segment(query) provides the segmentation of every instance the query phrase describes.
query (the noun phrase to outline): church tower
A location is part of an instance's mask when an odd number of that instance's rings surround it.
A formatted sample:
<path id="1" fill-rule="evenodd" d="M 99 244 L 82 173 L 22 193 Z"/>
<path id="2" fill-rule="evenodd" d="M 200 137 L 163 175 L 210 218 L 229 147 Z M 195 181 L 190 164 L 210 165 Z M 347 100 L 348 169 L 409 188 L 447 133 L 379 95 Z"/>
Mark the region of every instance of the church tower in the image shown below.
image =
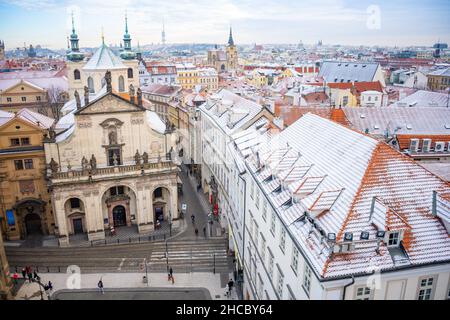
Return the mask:
<path id="1" fill-rule="evenodd" d="M 5 58 L 5 46 L 4 41 L 0 40 L 0 60 L 4 60 Z"/>
<path id="2" fill-rule="evenodd" d="M 81 70 L 84 64 L 84 55 L 79 49 L 79 39 L 76 33 L 74 23 L 74 17 L 72 11 L 72 32 L 69 38 L 70 42 L 70 47 L 66 56 L 67 60 L 67 74 L 69 85 L 69 95 L 70 99 L 74 98 L 74 93 L 76 89 L 80 95 L 83 91 L 83 83 L 82 74 Z"/>
<path id="3" fill-rule="evenodd" d="M 120 57 L 125 60 L 131 60 L 136 58 L 136 54 L 132 51 L 131 46 L 131 37 L 129 33 L 128 32 L 127 15 L 125 13 L 125 33 L 123 37 L 123 41 L 124 45 L 123 51 L 121 52 Z"/>
<path id="4" fill-rule="evenodd" d="M 238 66 L 238 56 L 237 49 L 234 43 L 231 26 L 230 30 L 228 43 L 226 48 L 227 66 L 227 70 L 233 70 L 237 68 Z"/>

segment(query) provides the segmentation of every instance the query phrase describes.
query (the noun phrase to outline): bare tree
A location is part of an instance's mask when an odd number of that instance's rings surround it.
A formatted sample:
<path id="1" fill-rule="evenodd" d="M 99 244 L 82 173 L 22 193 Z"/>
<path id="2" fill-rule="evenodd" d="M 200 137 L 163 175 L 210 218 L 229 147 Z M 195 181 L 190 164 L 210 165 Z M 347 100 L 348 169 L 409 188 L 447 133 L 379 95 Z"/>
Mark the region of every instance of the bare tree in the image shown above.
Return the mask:
<path id="1" fill-rule="evenodd" d="M 65 103 L 68 99 L 68 95 L 66 91 L 65 91 L 59 87 L 53 85 L 47 89 L 47 100 L 38 110 L 40 113 L 48 116 L 54 118 L 57 122 L 61 116 L 61 110 Z"/>

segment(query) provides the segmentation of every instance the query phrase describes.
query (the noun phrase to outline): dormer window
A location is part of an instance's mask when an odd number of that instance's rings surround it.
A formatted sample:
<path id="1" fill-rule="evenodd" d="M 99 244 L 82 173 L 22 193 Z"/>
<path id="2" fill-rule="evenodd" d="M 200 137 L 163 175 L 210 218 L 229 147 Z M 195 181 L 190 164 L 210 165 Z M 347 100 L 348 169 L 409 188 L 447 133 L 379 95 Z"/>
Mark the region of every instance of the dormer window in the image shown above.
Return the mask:
<path id="1" fill-rule="evenodd" d="M 401 236 L 399 231 L 393 231 L 388 233 L 388 244 L 387 242 L 388 247 L 397 247 L 399 244 L 401 240 Z"/>

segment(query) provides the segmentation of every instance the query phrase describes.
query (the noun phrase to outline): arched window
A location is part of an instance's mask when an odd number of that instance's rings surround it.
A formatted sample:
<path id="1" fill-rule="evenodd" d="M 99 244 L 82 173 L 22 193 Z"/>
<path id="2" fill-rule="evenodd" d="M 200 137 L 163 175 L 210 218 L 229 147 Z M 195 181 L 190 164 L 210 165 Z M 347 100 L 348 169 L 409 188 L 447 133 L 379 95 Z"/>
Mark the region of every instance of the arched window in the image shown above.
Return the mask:
<path id="1" fill-rule="evenodd" d="M 119 92 L 124 92 L 125 90 L 124 80 L 123 76 L 120 76 L 119 79 Z"/>
<path id="2" fill-rule="evenodd" d="M 93 77 L 88 77 L 87 81 L 88 87 L 90 93 L 95 93 L 94 86 L 94 82 L 92 78 Z"/>
<path id="3" fill-rule="evenodd" d="M 80 71 L 77 69 L 75 69 L 74 72 L 74 78 L 75 80 L 79 80 L 80 78 Z"/>
<path id="4" fill-rule="evenodd" d="M 130 67 L 127 71 L 128 78 L 133 78 L 133 69 L 131 68 Z"/>

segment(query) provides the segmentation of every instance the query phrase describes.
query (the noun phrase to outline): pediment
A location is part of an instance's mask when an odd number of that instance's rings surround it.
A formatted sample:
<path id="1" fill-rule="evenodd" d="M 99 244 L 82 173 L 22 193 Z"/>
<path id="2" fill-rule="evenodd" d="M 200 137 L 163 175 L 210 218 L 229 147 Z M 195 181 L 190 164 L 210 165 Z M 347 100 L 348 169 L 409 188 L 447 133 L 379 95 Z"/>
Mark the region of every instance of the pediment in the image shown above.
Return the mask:
<path id="1" fill-rule="evenodd" d="M 145 111 L 144 107 L 138 107 L 140 106 L 131 103 L 125 99 L 120 97 L 113 94 L 107 94 L 99 99 L 90 103 L 75 113 L 80 115 L 95 114 L 115 113 L 132 112 Z"/>

